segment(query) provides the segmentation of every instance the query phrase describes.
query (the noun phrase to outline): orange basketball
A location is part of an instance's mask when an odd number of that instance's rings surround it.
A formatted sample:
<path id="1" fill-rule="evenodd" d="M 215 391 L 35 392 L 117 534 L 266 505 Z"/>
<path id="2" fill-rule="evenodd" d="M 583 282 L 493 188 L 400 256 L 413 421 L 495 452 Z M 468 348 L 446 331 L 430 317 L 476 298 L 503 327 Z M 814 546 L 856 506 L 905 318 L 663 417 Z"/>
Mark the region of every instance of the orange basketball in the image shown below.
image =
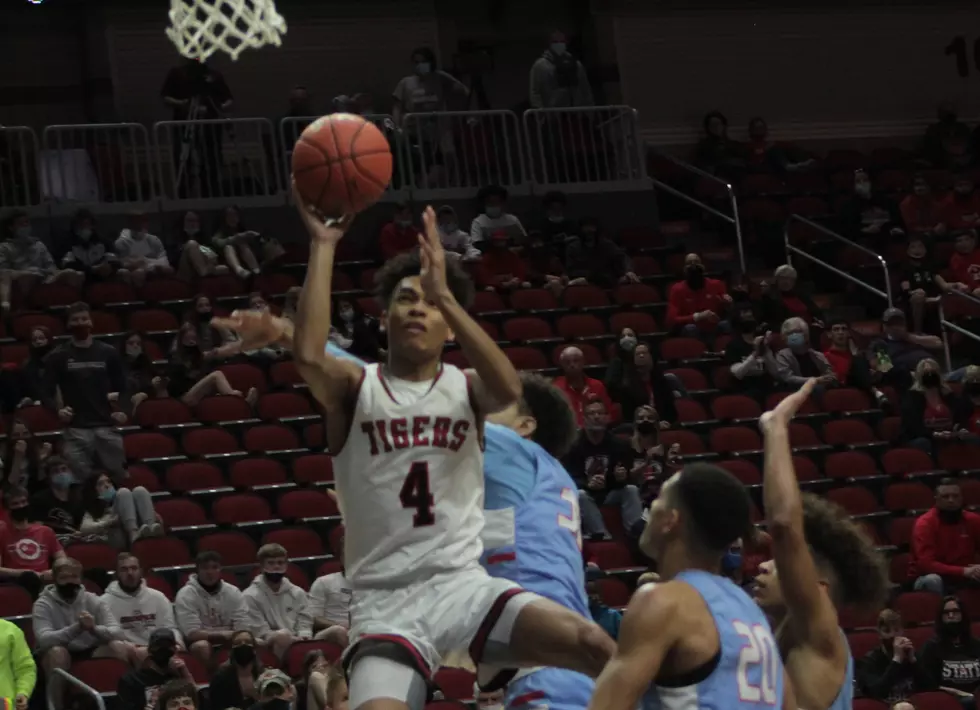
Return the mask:
<path id="1" fill-rule="evenodd" d="M 292 172 L 300 195 L 307 204 L 317 207 L 325 216 L 335 217 L 364 210 L 379 199 L 389 184 L 392 173 L 392 156 L 387 140 L 375 125 L 359 116 L 350 114 L 334 114 L 319 118 L 305 129 L 294 146 L 292 158 Z"/>

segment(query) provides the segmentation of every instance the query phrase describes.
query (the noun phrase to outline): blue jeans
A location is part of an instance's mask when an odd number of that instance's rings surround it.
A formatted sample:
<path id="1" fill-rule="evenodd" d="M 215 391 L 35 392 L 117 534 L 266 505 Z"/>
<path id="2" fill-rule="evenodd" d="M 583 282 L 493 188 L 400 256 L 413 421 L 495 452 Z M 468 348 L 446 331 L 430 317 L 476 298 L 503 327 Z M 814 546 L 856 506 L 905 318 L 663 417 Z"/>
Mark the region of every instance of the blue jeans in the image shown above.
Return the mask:
<path id="1" fill-rule="evenodd" d="M 637 486 L 630 484 L 622 488 L 609 491 L 605 494 L 603 505 L 620 506 L 623 527 L 627 531 L 631 530 L 636 523 L 642 518 L 643 507 Z M 579 497 L 582 533 L 586 536 L 600 534 L 609 536 L 598 504 L 589 491 L 580 490 Z"/>

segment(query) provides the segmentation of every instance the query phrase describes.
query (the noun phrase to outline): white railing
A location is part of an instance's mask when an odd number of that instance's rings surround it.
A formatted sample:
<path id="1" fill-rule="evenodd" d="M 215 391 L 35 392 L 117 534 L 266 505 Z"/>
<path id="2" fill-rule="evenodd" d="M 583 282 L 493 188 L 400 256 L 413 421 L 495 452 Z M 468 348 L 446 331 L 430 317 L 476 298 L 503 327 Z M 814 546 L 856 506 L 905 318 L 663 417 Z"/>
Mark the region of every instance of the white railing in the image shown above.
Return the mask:
<path id="1" fill-rule="evenodd" d="M 95 704 L 98 710 L 106 710 L 106 706 L 103 698 L 101 694 L 93 688 L 74 676 L 62 669 L 53 669 L 52 674 L 60 680 L 60 683 L 53 683 L 54 678 L 49 678 L 47 684 L 47 700 L 48 710 L 62 710 L 63 704 L 63 698 L 54 698 L 54 688 L 63 688 L 63 683 L 67 683 L 73 686 L 77 690 L 91 697 Z"/>
<path id="2" fill-rule="evenodd" d="M 945 297 L 939 304 L 939 313 L 947 370 L 952 371 L 952 362 L 949 338 L 949 332 L 955 332 L 962 336 L 980 343 L 980 335 L 965 328 L 947 319 L 944 304 Z M 945 298 L 960 299 L 973 306 L 976 314 L 980 316 L 980 298 L 968 293 L 960 291 L 950 291 Z"/>
<path id="3" fill-rule="evenodd" d="M 28 209 L 40 206 L 42 201 L 38 180 L 38 165 L 39 145 L 37 135 L 31 128 L 24 126 L 0 127 L 0 207 Z"/>

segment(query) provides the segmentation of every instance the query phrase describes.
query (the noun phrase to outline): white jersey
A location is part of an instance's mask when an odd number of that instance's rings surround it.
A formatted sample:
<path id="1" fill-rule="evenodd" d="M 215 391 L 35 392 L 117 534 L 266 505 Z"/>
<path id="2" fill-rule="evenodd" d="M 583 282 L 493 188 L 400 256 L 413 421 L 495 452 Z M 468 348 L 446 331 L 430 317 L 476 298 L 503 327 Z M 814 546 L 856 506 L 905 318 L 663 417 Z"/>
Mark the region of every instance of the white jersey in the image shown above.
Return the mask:
<path id="1" fill-rule="evenodd" d="M 435 378 L 428 382 L 412 382 L 390 378 L 379 364 L 365 365 L 345 445 L 333 458 L 338 501 L 345 524 L 345 568 L 348 579 L 357 588 L 394 588 L 478 564 L 482 551 L 483 506 L 484 494 L 482 432 L 473 407 L 466 375 L 456 367 L 444 363 Z"/>

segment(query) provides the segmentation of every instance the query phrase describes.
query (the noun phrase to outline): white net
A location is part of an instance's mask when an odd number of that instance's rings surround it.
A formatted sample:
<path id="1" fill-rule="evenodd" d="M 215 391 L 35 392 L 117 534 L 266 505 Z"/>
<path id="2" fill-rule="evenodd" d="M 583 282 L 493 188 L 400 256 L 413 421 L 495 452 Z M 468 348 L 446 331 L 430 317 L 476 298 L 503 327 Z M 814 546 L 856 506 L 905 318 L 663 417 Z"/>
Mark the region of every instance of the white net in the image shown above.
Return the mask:
<path id="1" fill-rule="evenodd" d="M 204 61 L 218 50 L 227 53 L 236 61 L 242 51 L 249 48 L 258 48 L 268 44 L 279 46 L 287 28 L 283 17 L 277 13 L 274 0 L 172 0 L 169 15 L 171 25 L 165 32 L 183 56 Z"/>

